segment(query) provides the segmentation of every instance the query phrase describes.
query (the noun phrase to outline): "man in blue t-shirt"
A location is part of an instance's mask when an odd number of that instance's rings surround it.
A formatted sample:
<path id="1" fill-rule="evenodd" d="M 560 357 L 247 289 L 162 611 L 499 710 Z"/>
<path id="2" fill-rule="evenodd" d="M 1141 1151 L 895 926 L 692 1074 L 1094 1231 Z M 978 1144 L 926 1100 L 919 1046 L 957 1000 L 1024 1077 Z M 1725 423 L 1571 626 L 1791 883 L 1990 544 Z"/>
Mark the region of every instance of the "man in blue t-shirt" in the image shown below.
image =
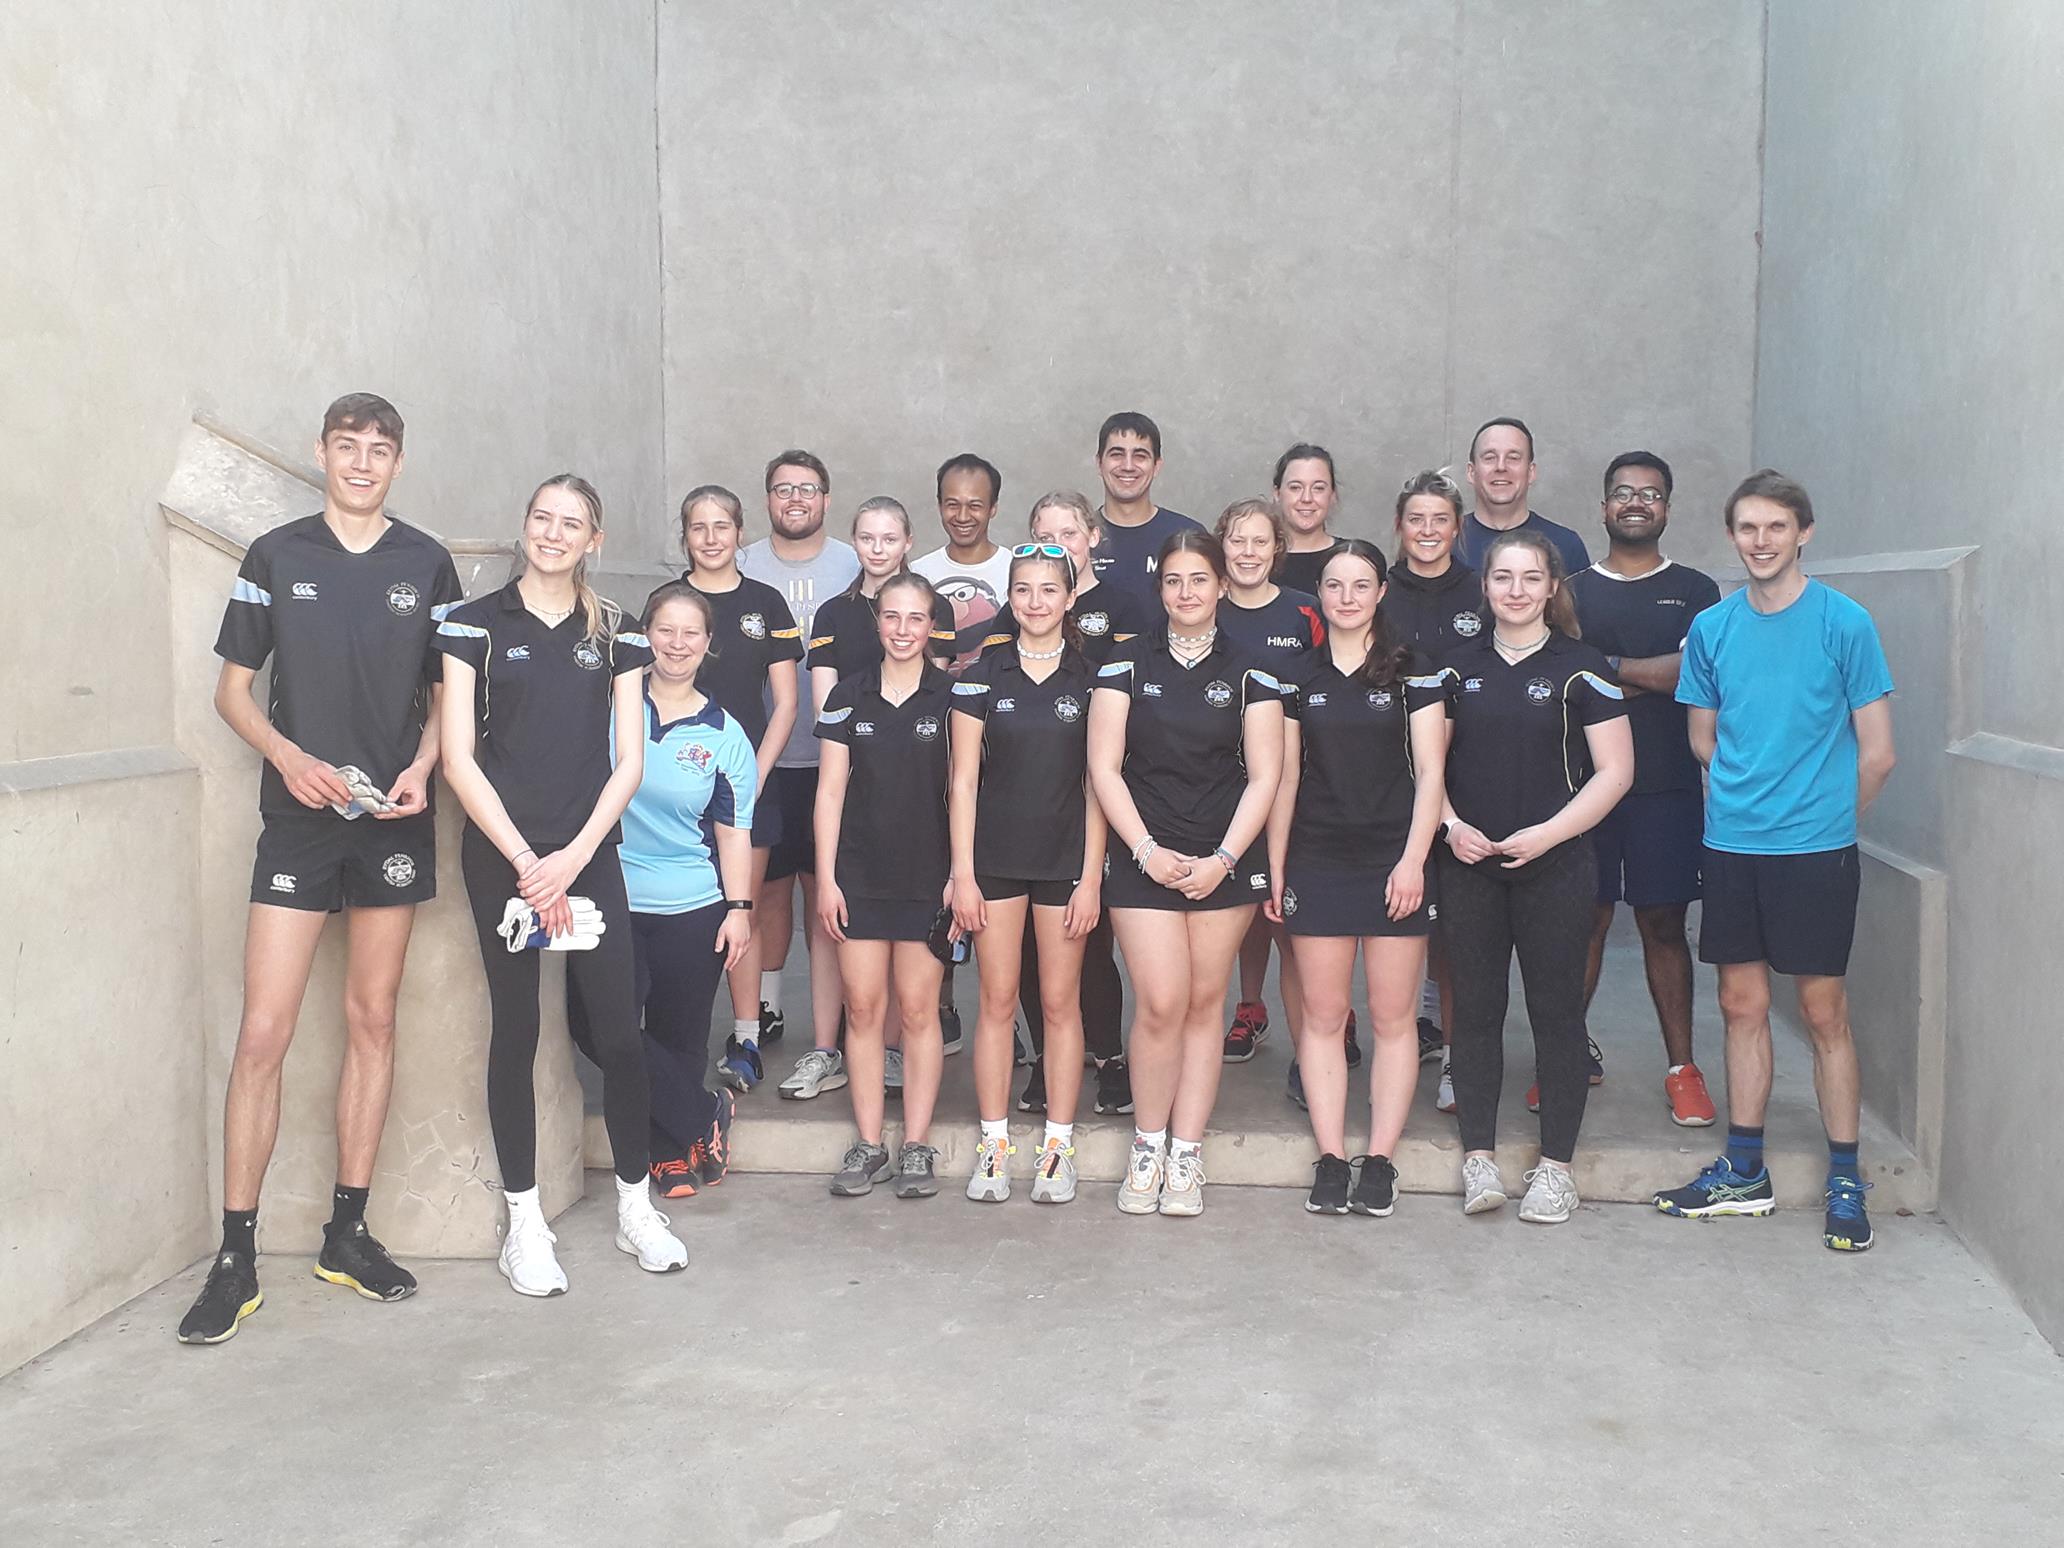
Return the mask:
<path id="1" fill-rule="evenodd" d="M 1157 583 L 1158 556 L 1163 545 L 1178 531 L 1202 528 L 1190 517 L 1157 506 L 1151 488 L 1161 468 L 1161 434 L 1155 422 L 1140 412 L 1124 411 L 1111 415 L 1099 429 L 1098 470 L 1104 489 L 1102 541 L 1095 550 L 1092 562 L 1099 584 L 1109 583 L 1143 603 L 1157 624 L 1165 620 Z"/>
<path id="2" fill-rule="evenodd" d="M 1726 526 L 1748 573 L 1747 587 L 1695 618 L 1685 645 L 1676 698 L 1688 706 L 1691 745 L 1708 768 L 1701 959 L 1716 965 L 1727 1044 L 1729 1131 L 1727 1150 L 1689 1186 L 1656 1194 L 1657 1208 L 1679 1216 L 1768 1215 L 1775 1200 L 1763 1158 L 1763 1121 L 1772 1079 L 1769 970 L 1791 974 L 1814 1047 L 1816 1089 L 1830 1149 L 1824 1241 L 1834 1251 L 1865 1251 L 1872 1243 L 1857 1152 L 1861 1082 L 1849 1023 L 1845 981 L 1858 897 L 1857 819 L 1881 790 L 1895 763 L 1889 697 L 1895 687 L 1874 624 L 1862 606 L 1805 575 L 1799 564 L 1815 520 L 1805 489 L 1767 468 L 1745 479 L 1726 502 Z"/>
<path id="3" fill-rule="evenodd" d="M 1532 511 L 1527 502 L 1538 473 L 1533 435 L 1523 420 L 1503 416 L 1486 421 L 1472 438 L 1467 476 L 1476 499 L 1475 509 L 1465 515 L 1455 551 L 1465 565 L 1478 572 L 1493 536 L 1522 528 L 1534 530 L 1548 538 L 1562 559 L 1565 577 L 1574 575 L 1589 565 L 1588 551 L 1577 533 Z"/>

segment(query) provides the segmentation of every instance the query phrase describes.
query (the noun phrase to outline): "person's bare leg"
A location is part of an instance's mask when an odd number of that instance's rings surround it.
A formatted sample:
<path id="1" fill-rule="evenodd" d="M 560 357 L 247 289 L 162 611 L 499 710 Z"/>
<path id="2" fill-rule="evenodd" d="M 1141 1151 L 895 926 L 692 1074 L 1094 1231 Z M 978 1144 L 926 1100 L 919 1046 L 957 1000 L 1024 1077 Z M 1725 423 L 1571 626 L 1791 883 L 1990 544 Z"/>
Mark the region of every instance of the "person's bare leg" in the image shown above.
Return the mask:
<path id="1" fill-rule="evenodd" d="M 1675 1066 L 1693 1062 L 1693 968 L 1687 933 L 1687 905 L 1675 904 L 1637 908 L 1634 915 L 1641 936 L 1647 985 L 1656 1011 L 1669 1065 Z"/>
<path id="2" fill-rule="evenodd" d="M 248 916 L 244 967 L 244 1006 L 224 1106 L 224 1208 L 240 1213 L 255 1210 L 276 1139 L 281 1101 L 281 1067 L 293 1037 L 318 942 L 328 916 L 323 913 L 253 903 Z"/>
<path id="3" fill-rule="evenodd" d="M 1345 1117 L 1347 1098 L 1347 1068 L 1343 1034 L 1351 1003 L 1352 977 L 1357 940 L 1351 937 L 1292 936 L 1283 960 L 1286 974 L 1295 959 L 1304 987 L 1302 1006 L 1305 1019 L 1295 1025 L 1295 1046 L 1313 1135 L 1321 1154 L 1346 1158 Z"/>
<path id="4" fill-rule="evenodd" d="M 1036 939 L 1040 981 L 1037 992 L 1046 1029 L 1046 1094 L 1048 1119 L 1054 1123 L 1071 1124 L 1076 1116 L 1083 1080 L 1084 1026 L 1081 1001 L 1081 981 L 1087 938 L 1070 940 L 1066 935 L 1064 907 L 1036 906 L 1031 910 Z"/>
<path id="5" fill-rule="evenodd" d="M 1270 923 L 1257 915 L 1239 947 L 1239 1001 L 1244 1002 L 1263 1002 L 1265 977 L 1274 935 Z M 1293 1020 L 1289 1025 L 1294 1038 L 1298 1023 Z"/>
<path id="6" fill-rule="evenodd" d="M 389 1104 L 393 1076 L 397 1000 L 416 909 L 411 906 L 350 909 L 347 913 L 348 957 L 345 991 L 346 1042 L 336 1099 L 337 1182 L 346 1187 L 369 1187 Z"/>
<path id="7" fill-rule="evenodd" d="M 890 942 L 849 940 L 841 944 L 833 943 L 840 957 L 847 1002 L 846 1064 L 851 1102 L 857 1133 L 862 1140 L 877 1145 L 882 1143 L 885 1102 L 882 1030 L 887 998 L 891 955 Z"/>
<path id="8" fill-rule="evenodd" d="M 1202 1142 L 1213 1110 L 1223 1067 L 1223 1030 L 1220 1023 L 1225 985 L 1232 975 L 1239 946 L 1258 910 L 1251 904 L 1174 916 L 1186 925 L 1188 980 L 1187 1011 L 1180 1035 L 1180 1061 L 1169 1121 L 1170 1138 Z M 1344 1044 L 1339 1051 L 1344 1062 Z"/>
<path id="9" fill-rule="evenodd" d="M 1279 991 L 1293 1039 L 1297 1030 L 1305 1025 L 1301 970 L 1289 943 L 1291 938 L 1279 926 L 1269 925 L 1267 920 L 1257 916 L 1256 927 L 1268 925 L 1279 948 Z"/>
<path id="10" fill-rule="evenodd" d="M 1371 1127 L 1368 1154 L 1394 1158 L 1414 1093 L 1417 1077 L 1417 1011 L 1426 963 L 1425 937 L 1370 937 L 1363 940 L 1364 972 L 1371 1017 L 1370 1085 Z"/>
<path id="11" fill-rule="evenodd" d="M 993 1122 L 1007 1118 L 1013 1060 L 1013 1028 L 1021 981 L 1024 924 L 1028 897 L 987 901 L 988 925 L 975 937 L 975 955 L 980 987 L 980 1003 L 974 1035 L 973 1071 L 980 1118 Z"/>
<path id="12" fill-rule="evenodd" d="M 1615 912 L 1615 905 L 1611 903 L 1598 904 L 1589 943 L 1584 982 L 1584 1005 L 1588 1011 L 1602 976 L 1603 955 Z"/>
<path id="13" fill-rule="evenodd" d="M 809 925 L 808 947 L 813 1025 L 813 1047 L 829 1050 L 836 1047 L 839 1015 L 844 1002 L 842 974 L 842 956 L 838 943 L 827 933 L 818 917 L 816 877 L 809 872 L 799 876 Z"/>
<path id="14" fill-rule="evenodd" d="M 769 911 L 763 906 L 763 895 L 771 891 L 765 884 L 770 851 L 764 847 L 751 850 L 750 895 L 754 902 L 756 927 L 748 944 L 727 974 L 734 1019 L 758 1021 L 760 1010 L 760 975 L 768 944 L 766 937 Z M 776 971 L 785 962 L 788 933 L 793 928 L 786 907 L 791 896 L 788 882 L 779 884 L 783 895 L 782 961 L 771 964 Z"/>
<path id="15" fill-rule="evenodd" d="M 903 1029 L 904 1085 L 903 1090 L 904 1142 L 927 1145 L 943 1073 L 944 1055 L 938 1011 L 943 965 L 926 942 L 894 942 L 892 957 L 893 997 L 900 1010 Z"/>
<path id="16" fill-rule="evenodd" d="M 1767 964 L 1760 962 L 1727 964 L 1718 966 L 1718 998 L 1725 1028 L 1725 1060 L 1728 1080 L 1727 1103 L 1730 1124 L 1750 1128 L 1763 1127 L 1772 1080 L 1773 1059 L 1769 1018 L 1770 998 Z"/>
<path id="17" fill-rule="evenodd" d="M 1126 907 L 1112 910 L 1114 931 L 1135 992 L 1129 1049 L 1135 1128 L 1148 1133 L 1168 1129 L 1182 1057 L 1181 1037 L 1191 998 L 1191 977 L 1185 915 L 1177 911 Z M 1215 1030 L 1225 985 L 1223 969 L 1213 984 L 1212 1020 Z M 1222 1059 L 1222 1046 L 1214 1045 L 1214 1059 Z"/>
<path id="18" fill-rule="evenodd" d="M 1855 1145 L 1860 1130 L 1860 1070 L 1849 1020 L 1845 978 L 1803 975 L 1794 980 L 1799 1006 L 1811 1036 L 1815 1071 L 1815 1089 L 1827 1138 L 1833 1143 Z"/>

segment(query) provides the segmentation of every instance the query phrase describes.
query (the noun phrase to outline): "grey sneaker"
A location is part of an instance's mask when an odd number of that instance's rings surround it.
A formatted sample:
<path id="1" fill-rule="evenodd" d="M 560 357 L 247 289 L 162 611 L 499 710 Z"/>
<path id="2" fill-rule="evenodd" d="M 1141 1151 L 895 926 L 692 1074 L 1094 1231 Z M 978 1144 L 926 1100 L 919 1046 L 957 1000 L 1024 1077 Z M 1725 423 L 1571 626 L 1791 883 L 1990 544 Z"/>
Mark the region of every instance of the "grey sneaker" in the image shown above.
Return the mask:
<path id="1" fill-rule="evenodd" d="M 894 1194 L 900 1199 L 930 1197 L 938 1192 L 936 1169 L 938 1152 L 934 1146 L 922 1143 L 904 1143 L 897 1159 Z"/>
<path id="2" fill-rule="evenodd" d="M 885 1144 L 871 1144 L 859 1139 L 849 1148 L 830 1184 L 830 1191 L 834 1196 L 857 1197 L 869 1194 L 875 1184 L 888 1181 L 895 1170 Z"/>
<path id="3" fill-rule="evenodd" d="M 965 1189 L 968 1200 L 979 1202 L 1004 1202 L 1010 1197 L 1009 1157 L 1017 1152 L 1007 1138 L 983 1138 L 979 1141 L 974 1170 Z"/>
<path id="4" fill-rule="evenodd" d="M 1464 1214 L 1476 1214 L 1497 1210 L 1507 1202 L 1508 1197 L 1494 1158 L 1470 1154 L 1463 1159 L 1461 1173 L 1465 1196 Z"/>
<path id="5" fill-rule="evenodd" d="M 1579 1202 L 1572 1175 L 1566 1168 L 1545 1161 L 1524 1175 L 1529 1185 L 1520 1207 L 1519 1218 L 1524 1222 L 1550 1224 L 1566 1222 Z"/>
<path id="6" fill-rule="evenodd" d="M 790 1075 L 780 1083 L 778 1090 L 781 1098 L 791 1100 L 812 1100 L 825 1091 L 846 1087 L 848 1081 L 843 1054 L 834 1049 L 813 1048 L 800 1058 Z"/>
<path id="7" fill-rule="evenodd" d="M 1158 1205 L 1159 1214 L 1171 1216 L 1193 1216 L 1201 1214 L 1204 1207 L 1203 1186 L 1205 1181 L 1201 1149 L 1177 1149 L 1171 1146 L 1166 1175 Z"/>
<path id="8" fill-rule="evenodd" d="M 1060 1204 L 1072 1201 L 1076 1194 L 1078 1177 L 1072 1145 L 1064 1147 L 1056 1140 L 1047 1143 L 1036 1159 L 1031 1194 L 1033 1203 Z"/>
<path id="9" fill-rule="evenodd" d="M 1165 1164 L 1163 1148 L 1136 1139 L 1131 1149 L 1127 1174 L 1121 1185 L 1117 1206 L 1123 1212 L 1133 1214 L 1155 1213 L 1164 1183 Z"/>
<path id="10" fill-rule="evenodd" d="M 888 1048 L 884 1054 L 884 1090 L 887 1095 L 900 1096 L 904 1086 L 904 1064 L 902 1051 L 898 1048 Z"/>

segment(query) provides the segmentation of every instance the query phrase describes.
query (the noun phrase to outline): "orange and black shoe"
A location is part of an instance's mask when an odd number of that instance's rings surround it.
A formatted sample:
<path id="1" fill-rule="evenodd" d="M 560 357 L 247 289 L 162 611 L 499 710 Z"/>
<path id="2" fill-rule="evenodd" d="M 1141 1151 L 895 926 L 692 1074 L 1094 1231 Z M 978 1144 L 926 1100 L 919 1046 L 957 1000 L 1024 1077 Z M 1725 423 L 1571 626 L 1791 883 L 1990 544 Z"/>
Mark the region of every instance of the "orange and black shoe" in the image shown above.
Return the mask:
<path id="1" fill-rule="evenodd" d="M 1223 1061 L 1229 1063 L 1250 1061 L 1267 1034 L 1269 1022 L 1267 1008 L 1262 1002 L 1242 1001 L 1237 1004 L 1233 1020 L 1224 1040 Z"/>
<path id="2" fill-rule="evenodd" d="M 698 1192 L 701 1180 L 693 1158 L 692 1151 L 699 1148 L 700 1142 L 691 1148 L 691 1157 L 671 1158 L 652 1163 L 650 1167 L 654 1188 L 660 1197 L 672 1199 L 692 1197 Z"/>
<path id="3" fill-rule="evenodd" d="M 736 1098 L 730 1091 L 718 1091 L 716 1095 L 717 1105 L 709 1133 L 696 1142 L 696 1165 L 704 1186 L 719 1185 L 728 1174 L 730 1162 L 730 1135 L 736 1112 Z"/>

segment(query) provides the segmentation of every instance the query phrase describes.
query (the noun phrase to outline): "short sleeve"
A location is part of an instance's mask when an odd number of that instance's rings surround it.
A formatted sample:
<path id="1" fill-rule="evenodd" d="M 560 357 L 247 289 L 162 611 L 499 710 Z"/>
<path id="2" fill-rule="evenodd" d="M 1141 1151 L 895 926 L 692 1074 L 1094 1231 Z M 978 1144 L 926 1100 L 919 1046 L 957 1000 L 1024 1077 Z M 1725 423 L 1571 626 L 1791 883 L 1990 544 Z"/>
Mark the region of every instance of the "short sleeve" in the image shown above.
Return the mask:
<path id="1" fill-rule="evenodd" d="M 652 664 L 654 655 L 648 638 L 637 625 L 623 622 L 623 616 L 619 616 L 610 644 L 611 676 L 619 677 L 632 672 L 641 672 Z"/>
<path id="2" fill-rule="evenodd" d="M 953 685 L 950 703 L 952 710 L 978 720 L 986 720 L 993 697 L 991 678 L 993 657 L 973 662 Z"/>
<path id="3" fill-rule="evenodd" d="M 784 597 L 776 590 L 769 588 L 771 593 L 766 606 L 768 629 L 767 659 L 769 663 L 804 661 L 806 654 L 802 633 Z"/>
<path id="4" fill-rule="evenodd" d="M 1842 620 L 1840 646 L 1836 658 L 1840 663 L 1848 706 L 1853 712 L 1894 692 L 1894 681 L 1873 620 L 1861 606 L 1852 606 Z"/>
<path id="5" fill-rule="evenodd" d="M 481 674 L 485 672 L 490 643 L 488 630 L 461 617 L 462 609 L 456 609 L 439 622 L 432 641 L 441 654 L 463 660 Z"/>
<path id="6" fill-rule="evenodd" d="M 1692 707 L 1718 710 L 1719 703 L 1712 651 L 1712 631 L 1707 613 L 1694 618 L 1681 655 L 1679 680 L 1675 697 L 1677 701 Z"/>
<path id="7" fill-rule="evenodd" d="M 1128 656 L 1118 656 L 1108 661 L 1098 669 L 1094 684 L 1095 688 L 1116 690 L 1128 697 L 1132 696 L 1135 673 L 1135 662 Z"/>
<path id="8" fill-rule="evenodd" d="M 830 692 L 815 724 L 815 734 L 819 739 L 851 745 L 851 727 L 855 698 L 850 679 L 842 679 Z"/>
<path id="9" fill-rule="evenodd" d="M 1295 691 L 1292 685 L 1259 667 L 1250 667 L 1242 673 L 1242 710 L 1265 705 L 1283 706 Z"/>
<path id="10" fill-rule="evenodd" d="M 1448 698 L 1448 674 L 1435 668 L 1420 654 L 1413 652 L 1408 657 L 1404 667 L 1403 690 L 1408 715 L 1422 709 L 1445 704 Z"/>
<path id="11" fill-rule="evenodd" d="M 720 765 L 716 791 L 711 798 L 710 814 L 714 820 L 726 826 L 749 829 L 753 824 L 758 782 L 757 762 L 751 742 L 735 719 L 725 715 L 725 733 L 720 742 Z"/>
<path id="12" fill-rule="evenodd" d="M 845 599 L 841 597 L 830 600 L 818 609 L 813 619 L 812 633 L 806 644 L 805 662 L 808 669 L 813 670 L 819 667 L 837 669 L 837 630 L 846 610 L 843 604 Z"/>
<path id="13" fill-rule="evenodd" d="M 270 549 L 262 540 L 248 548 L 226 607 L 215 647 L 216 654 L 227 661 L 255 670 L 262 667 L 274 649 Z"/>
<path id="14" fill-rule="evenodd" d="M 1718 604 L 1722 596 L 1716 580 L 1702 572 L 1693 572 L 1695 579 L 1687 597 L 1687 610 L 1694 619 L 1700 613 Z"/>
<path id="15" fill-rule="evenodd" d="M 1611 676 L 1600 659 L 1595 666 L 1579 669 L 1568 682 L 1566 693 L 1571 696 L 1567 701 L 1576 710 L 1579 723 L 1588 726 L 1627 716 L 1625 691 Z"/>
<path id="16" fill-rule="evenodd" d="M 441 552 L 441 561 L 431 583 L 431 617 L 435 624 L 441 624 L 464 600 L 463 591 L 452 558 L 448 552 Z M 441 682 L 443 653 L 437 647 L 435 628 L 426 645 L 423 680 L 430 683 Z"/>

